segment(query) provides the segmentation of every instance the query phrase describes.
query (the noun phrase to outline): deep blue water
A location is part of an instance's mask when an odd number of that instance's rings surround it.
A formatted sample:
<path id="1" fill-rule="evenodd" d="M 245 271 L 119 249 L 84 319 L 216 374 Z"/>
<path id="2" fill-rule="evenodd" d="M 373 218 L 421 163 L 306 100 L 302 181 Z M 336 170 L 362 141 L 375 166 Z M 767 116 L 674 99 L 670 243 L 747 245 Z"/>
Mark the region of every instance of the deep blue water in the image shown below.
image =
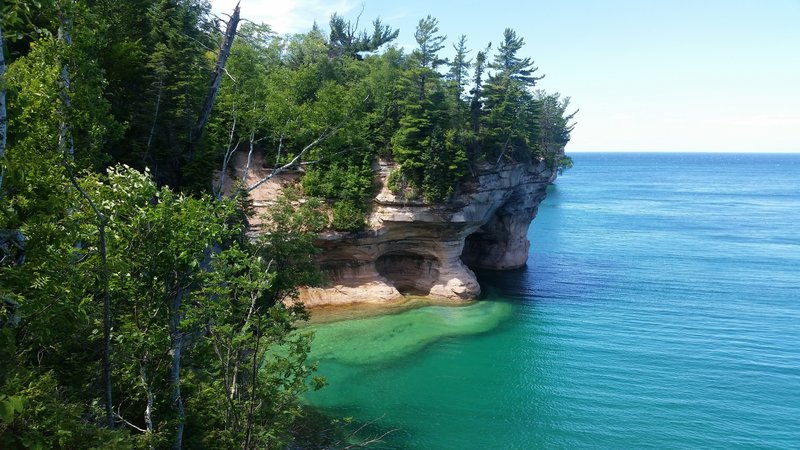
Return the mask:
<path id="1" fill-rule="evenodd" d="M 425 306 L 390 315 L 317 326 L 317 337 L 312 356 L 320 360 L 320 371 L 332 384 L 307 400 L 333 415 L 354 417 L 358 421 L 380 419 L 374 430 L 399 429 L 386 438 L 382 448 L 643 448 L 800 448 L 800 155 L 742 154 L 572 154 L 576 165 L 553 185 L 530 230 L 531 250 L 527 267 L 513 272 L 480 274 L 487 299 L 466 307 Z"/>

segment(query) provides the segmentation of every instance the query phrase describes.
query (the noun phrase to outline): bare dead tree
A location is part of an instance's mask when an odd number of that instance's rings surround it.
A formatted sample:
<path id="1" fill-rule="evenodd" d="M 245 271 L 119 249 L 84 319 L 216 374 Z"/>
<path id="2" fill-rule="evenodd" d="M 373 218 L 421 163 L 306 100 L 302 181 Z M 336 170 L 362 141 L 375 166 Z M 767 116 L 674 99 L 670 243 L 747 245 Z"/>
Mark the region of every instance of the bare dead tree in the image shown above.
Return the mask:
<path id="1" fill-rule="evenodd" d="M 223 75 L 225 72 L 225 67 L 233 43 L 236 36 L 238 25 L 240 21 L 240 7 L 238 2 L 231 16 L 227 23 L 224 39 L 219 52 L 211 82 L 197 121 L 189 135 L 187 156 L 189 162 L 193 161 L 195 156 L 198 144 L 210 117 Z"/>
<path id="2" fill-rule="evenodd" d="M 180 286 L 181 279 L 177 279 L 174 293 L 170 305 L 171 318 L 170 323 L 171 347 L 170 353 L 172 358 L 169 378 L 171 387 L 171 402 L 177 418 L 177 422 L 173 446 L 175 450 L 181 450 L 185 423 L 185 412 L 183 399 L 181 393 L 181 363 L 182 351 L 185 345 L 185 335 L 181 328 L 181 324 L 183 319 L 182 306 L 184 296 L 191 290 L 191 286 Z M 224 39 L 219 52 L 213 76 L 197 122 L 189 134 L 187 150 L 187 162 L 193 161 L 195 156 L 197 147 L 210 117 L 223 75 L 225 71 L 225 66 L 233 43 L 235 39 L 240 18 L 240 6 L 238 2 L 227 24 Z"/>
<path id="3" fill-rule="evenodd" d="M 317 138 L 309 144 L 304 147 L 294 158 L 287 163 L 276 168 L 270 171 L 270 174 L 262 178 L 252 185 L 247 187 L 245 191 L 250 192 L 256 189 L 274 177 L 288 170 L 299 166 L 302 160 L 310 150 L 337 132 L 339 127 L 327 129 Z"/>
<path id="4" fill-rule="evenodd" d="M 153 139 L 155 135 L 160 108 L 162 93 L 163 95 L 164 85 L 163 74 L 161 70 L 159 70 L 159 76 L 157 86 L 157 92 L 153 115 L 153 118 L 147 141 L 142 163 L 146 164 L 148 159 Z"/>
<path id="5" fill-rule="evenodd" d="M 382 434 L 365 438 L 359 438 L 358 436 L 366 427 L 373 425 L 383 418 L 385 415 L 375 419 L 374 419 L 364 423 L 355 430 L 348 434 L 344 439 L 333 444 L 333 448 L 340 448 L 343 450 L 347 450 L 357 448 L 362 448 L 382 442 L 384 438 L 395 432 L 399 431 L 399 429 L 391 429 L 382 433 Z M 353 444 L 343 445 L 347 442 L 351 442 L 357 439 L 359 440 Z"/>
<path id="6" fill-rule="evenodd" d="M 254 150 L 255 138 L 255 133 L 251 131 L 249 142 L 249 149 L 247 158 L 246 165 L 244 172 L 242 176 L 242 180 L 246 181 L 248 177 L 252 162 L 252 157 Z M 280 154 L 280 150 L 279 149 L 278 158 Z"/>
<path id="7" fill-rule="evenodd" d="M 219 182 L 217 187 L 214 191 L 215 198 L 221 199 L 224 191 L 226 174 L 227 172 L 229 163 L 241 143 L 241 139 L 238 139 L 234 146 L 233 141 L 236 129 L 237 119 L 235 112 L 235 105 L 232 107 L 233 111 L 233 118 L 229 133 L 228 144 L 223 159 L 222 170 L 221 168 Z M 251 145 L 251 153 L 252 151 L 252 143 Z"/>

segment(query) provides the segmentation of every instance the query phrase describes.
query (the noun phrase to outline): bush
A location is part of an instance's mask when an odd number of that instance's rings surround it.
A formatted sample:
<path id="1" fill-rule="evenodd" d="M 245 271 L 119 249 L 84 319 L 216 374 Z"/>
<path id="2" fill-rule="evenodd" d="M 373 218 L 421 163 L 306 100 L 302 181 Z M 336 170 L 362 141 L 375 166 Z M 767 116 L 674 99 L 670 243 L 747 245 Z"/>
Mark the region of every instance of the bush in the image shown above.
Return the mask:
<path id="1" fill-rule="evenodd" d="M 351 201 L 349 200 L 342 200 L 335 203 L 333 207 L 333 216 L 332 225 L 334 229 L 342 231 L 356 231 L 365 227 L 365 213 L 363 209 Z"/>
<path id="2" fill-rule="evenodd" d="M 350 163 L 335 163 L 327 166 L 323 165 L 308 168 L 302 182 L 304 190 L 307 195 L 337 200 L 344 199 L 355 201 L 362 201 L 371 197 L 373 193 L 373 181 L 374 173 L 370 164 L 359 161 Z"/>

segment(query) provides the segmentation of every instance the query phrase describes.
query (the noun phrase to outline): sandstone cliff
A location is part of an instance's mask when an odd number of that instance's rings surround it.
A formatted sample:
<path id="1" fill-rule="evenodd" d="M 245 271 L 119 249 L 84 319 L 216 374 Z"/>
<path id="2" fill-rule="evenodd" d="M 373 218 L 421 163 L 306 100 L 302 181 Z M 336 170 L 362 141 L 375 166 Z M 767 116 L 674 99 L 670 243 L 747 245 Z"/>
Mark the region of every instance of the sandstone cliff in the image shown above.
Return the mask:
<path id="1" fill-rule="evenodd" d="M 474 299 L 480 294 L 480 287 L 471 268 L 490 269 L 510 269 L 524 266 L 527 260 L 529 245 L 527 231 L 550 184 L 557 175 L 542 162 L 536 166 L 512 165 L 482 167 L 474 180 L 461 186 L 451 201 L 445 204 L 428 205 L 405 201 L 396 197 L 384 185 L 392 166 L 380 165 L 379 175 L 384 187 L 376 197 L 367 230 L 356 233 L 325 232 L 316 243 L 324 250 L 319 257 L 320 266 L 328 273 L 331 284 L 325 288 L 307 288 L 302 290 L 300 299 L 308 305 L 387 301 L 409 294 L 456 300 Z"/>
<path id="2" fill-rule="evenodd" d="M 449 203 L 430 205 L 398 198 L 385 185 L 393 165 L 381 163 L 376 166 L 376 180 L 382 187 L 375 199 L 366 230 L 358 232 L 324 232 L 315 244 L 322 249 L 318 260 L 330 283 L 325 288 L 302 288 L 299 299 L 310 306 L 367 302 L 387 302 L 409 294 L 441 299 L 464 300 L 476 298 L 480 293 L 480 287 L 471 269 L 510 269 L 524 266 L 527 260 L 529 247 L 527 232 L 541 201 L 545 198 L 547 186 L 556 179 L 556 173 L 541 162 L 537 165 L 512 164 L 481 167 L 472 181 L 462 184 Z M 256 209 L 268 208 L 284 184 L 296 181 L 299 175 L 295 173 L 277 177 L 251 193 Z M 269 172 L 264 169 L 253 169 L 247 175 L 253 182 Z M 235 177 L 241 177 L 246 160 L 234 162 Z M 258 160 L 252 167 L 262 166 Z"/>

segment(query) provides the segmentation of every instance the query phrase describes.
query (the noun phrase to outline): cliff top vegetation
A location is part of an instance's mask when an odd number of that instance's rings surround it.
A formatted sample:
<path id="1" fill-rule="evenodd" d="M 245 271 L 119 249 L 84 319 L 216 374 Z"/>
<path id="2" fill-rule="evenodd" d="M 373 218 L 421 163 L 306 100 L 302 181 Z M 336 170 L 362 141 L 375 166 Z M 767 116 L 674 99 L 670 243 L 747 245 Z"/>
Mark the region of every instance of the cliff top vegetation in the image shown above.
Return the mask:
<path id="1" fill-rule="evenodd" d="M 276 36 L 259 27 L 245 26 L 231 53 L 227 77 L 221 89 L 216 118 L 209 139 L 209 150 L 218 153 L 220 148 L 255 148 L 267 155 L 266 162 L 280 168 L 313 143 L 301 162 L 305 173 L 303 184 L 306 194 L 326 199 L 334 204 L 334 228 L 357 229 L 373 195 L 373 162 L 378 158 L 394 162 L 398 166 L 388 181 L 396 193 L 430 202 L 447 201 L 460 181 L 472 175 L 481 164 L 524 163 L 546 159 L 552 168 L 563 169 L 572 163 L 562 152 L 572 128 L 569 98 L 536 89 L 536 82 L 542 78 L 530 57 L 523 57 L 524 40 L 511 29 L 506 29 L 494 49 L 491 44 L 476 52 L 469 49 L 466 35 L 461 35 L 447 52 L 446 37 L 438 33 L 438 20 L 429 16 L 420 20 L 414 34 L 417 46 L 409 51 L 392 45 L 397 32 L 376 19 L 371 30 L 358 31 L 358 26 L 334 14 L 327 37 L 317 25 L 307 33 L 284 37 Z"/>

